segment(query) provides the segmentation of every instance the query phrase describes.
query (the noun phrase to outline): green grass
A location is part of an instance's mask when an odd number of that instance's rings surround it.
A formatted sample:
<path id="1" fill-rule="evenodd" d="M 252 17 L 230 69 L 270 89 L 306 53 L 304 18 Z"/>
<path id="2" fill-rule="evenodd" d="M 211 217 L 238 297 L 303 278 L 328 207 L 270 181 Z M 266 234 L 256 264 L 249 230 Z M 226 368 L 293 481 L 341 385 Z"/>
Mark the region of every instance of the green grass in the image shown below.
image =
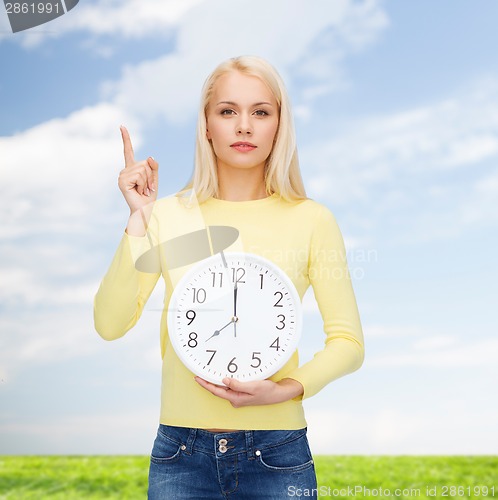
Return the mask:
<path id="1" fill-rule="evenodd" d="M 451 456 L 447 457 L 379 456 L 317 456 L 316 467 L 321 498 L 417 498 L 421 499 L 444 498 L 498 498 L 498 457 Z M 52 499 L 56 500 L 91 499 L 146 499 L 148 463 L 148 456 L 75 456 L 27 457 L 5 456 L 0 458 L 0 499 Z M 459 491 L 444 488 L 461 486 Z M 396 489 L 408 491 L 396 495 Z M 485 485 L 488 489 L 487 495 L 483 494 Z"/>
<path id="2" fill-rule="evenodd" d="M 52 499 L 56 500 L 89 499 L 146 499 L 148 464 L 148 457 L 122 456 L 51 456 L 47 457 L 41 456 L 20 457 L 14 456 L 0 457 L 0 499 Z"/>
<path id="3" fill-rule="evenodd" d="M 389 490 L 390 494 L 383 495 L 384 498 L 417 498 L 422 499 L 435 498 L 498 498 L 498 457 L 445 456 L 339 456 L 337 457 L 317 457 L 316 465 L 318 484 L 326 489 L 320 498 L 348 498 L 348 495 L 341 495 L 339 490 L 343 489 L 359 487 L 354 498 L 381 498 L 381 490 Z M 450 486 L 461 487 L 460 490 L 449 490 Z M 397 489 L 408 491 L 395 495 Z M 484 485 L 489 489 L 485 496 Z M 494 497 L 491 489 L 494 485 Z"/>

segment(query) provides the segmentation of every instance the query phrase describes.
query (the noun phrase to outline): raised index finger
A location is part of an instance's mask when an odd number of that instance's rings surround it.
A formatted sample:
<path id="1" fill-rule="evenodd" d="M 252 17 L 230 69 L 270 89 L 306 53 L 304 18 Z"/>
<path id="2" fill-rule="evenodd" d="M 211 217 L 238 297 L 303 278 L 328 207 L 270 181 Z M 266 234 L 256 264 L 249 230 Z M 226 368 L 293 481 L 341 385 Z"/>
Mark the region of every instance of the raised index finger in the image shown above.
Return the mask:
<path id="1" fill-rule="evenodd" d="M 124 151 L 125 167 L 131 167 L 135 162 L 134 153 L 131 141 L 130 136 L 125 126 L 121 126 L 120 128 L 122 136 Z"/>

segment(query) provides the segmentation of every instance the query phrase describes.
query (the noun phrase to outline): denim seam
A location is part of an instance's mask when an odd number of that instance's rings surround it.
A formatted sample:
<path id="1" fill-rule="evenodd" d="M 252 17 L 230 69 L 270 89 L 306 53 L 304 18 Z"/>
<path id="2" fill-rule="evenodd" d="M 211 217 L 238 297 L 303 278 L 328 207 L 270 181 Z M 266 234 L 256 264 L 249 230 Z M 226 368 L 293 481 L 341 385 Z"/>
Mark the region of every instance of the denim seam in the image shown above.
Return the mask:
<path id="1" fill-rule="evenodd" d="M 155 457 L 155 456 L 151 454 L 150 457 L 151 462 L 158 464 L 173 463 L 171 462 L 175 461 L 180 458 L 181 452 L 181 448 L 179 445 L 178 448 L 175 454 L 170 457 L 165 457 L 167 458 L 161 457 Z"/>
<path id="2" fill-rule="evenodd" d="M 303 437 L 303 436 L 306 437 L 306 432 L 302 432 L 304 433 L 300 433 L 298 436 L 285 440 L 287 441 L 282 441 L 277 443 L 266 446 L 263 448 L 258 448 L 255 444 L 254 448 L 257 449 L 262 450 L 266 450 L 278 447 L 292 442 Z"/>
<path id="3" fill-rule="evenodd" d="M 272 466 L 265 463 L 261 454 L 258 461 L 265 469 L 271 470 L 289 473 L 290 472 L 296 472 L 304 470 L 313 466 L 314 464 L 313 458 L 303 464 L 295 466 L 283 467 Z"/>
<path id="4" fill-rule="evenodd" d="M 178 440 L 177 439 L 170 436 L 163 432 L 161 428 L 160 429 L 159 427 L 158 432 L 161 436 L 162 437 L 176 444 L 180 445 L 185 444 Z"/>

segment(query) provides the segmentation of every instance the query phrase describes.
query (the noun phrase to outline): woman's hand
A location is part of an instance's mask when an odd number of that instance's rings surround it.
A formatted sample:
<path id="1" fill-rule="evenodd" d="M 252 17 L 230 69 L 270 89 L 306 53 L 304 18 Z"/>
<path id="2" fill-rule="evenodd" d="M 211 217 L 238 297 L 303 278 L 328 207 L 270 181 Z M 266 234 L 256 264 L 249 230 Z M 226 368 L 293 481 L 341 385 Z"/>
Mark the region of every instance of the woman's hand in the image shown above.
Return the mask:
<path id="1" fill-rule="evenodd" d="M 304 393 L 303 387 L 298 381 L 289 378 L 285 378 L 277 382 L 267 380 L 248 382 L 241 382 L 235 379 L 229 378 L 222 379 L 226 387 L 219 386 L 211 383 L 199 377 L 194 378 L 200 385 L 213 394 L 227 400 L 236 408 L 246 406 L 265 405 L 279 403 L 292 399 Z"/>
<path id="2" fill-rule="evenodd" d="M 125 126 L 120 127 L 122 137 L 124 150 L 125 168 L 120 172 L 118 180 L 118 185 L 130 209 L 131 214 L 141 209 L 146 205 L 156 200 L 157 196 L 158 182 L 158 164 L 152 157 L 148 157 L 147 160 L 136 162 L 134 156 L 134 152 L 129 134 Z"/>

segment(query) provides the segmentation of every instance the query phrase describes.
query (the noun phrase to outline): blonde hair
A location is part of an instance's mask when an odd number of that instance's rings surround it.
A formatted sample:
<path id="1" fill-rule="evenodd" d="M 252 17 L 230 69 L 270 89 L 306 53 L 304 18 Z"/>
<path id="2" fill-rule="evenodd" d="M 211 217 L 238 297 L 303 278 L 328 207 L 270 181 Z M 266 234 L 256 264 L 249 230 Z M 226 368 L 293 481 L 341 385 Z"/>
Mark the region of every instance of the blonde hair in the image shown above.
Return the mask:
<path id="1" fill-rule="evenodd" d="M 221 63 L 211 74 L 207 79 L 202 90 L 197 126 L 195 155 L 193 175 L 184 189 L 193 191 L 191 194 L 197 197 L 198 202 L 202 202 L 211 197 L 219 197 L 219 192 L 216 155 L 210 142 L 207 138 L 207 111 L 215 84 L 222 75 L 232 71 L 237 71 L 245 75 L 257 77 L 263 81 L 272 92 L 278 104 L 279 112 L 279 123 L 272 150 L 266 162 L 265 175 L 265 187 L 268 195 L 275 193 L 279 194 L 282 198 L 290 201 L 306 199 L 306 195 L 300 172 L 296 144 L 295 133 L 289 98 L 281 77 L 273 67 L 263 59 L 255 56 L 240 56 Z"/>

